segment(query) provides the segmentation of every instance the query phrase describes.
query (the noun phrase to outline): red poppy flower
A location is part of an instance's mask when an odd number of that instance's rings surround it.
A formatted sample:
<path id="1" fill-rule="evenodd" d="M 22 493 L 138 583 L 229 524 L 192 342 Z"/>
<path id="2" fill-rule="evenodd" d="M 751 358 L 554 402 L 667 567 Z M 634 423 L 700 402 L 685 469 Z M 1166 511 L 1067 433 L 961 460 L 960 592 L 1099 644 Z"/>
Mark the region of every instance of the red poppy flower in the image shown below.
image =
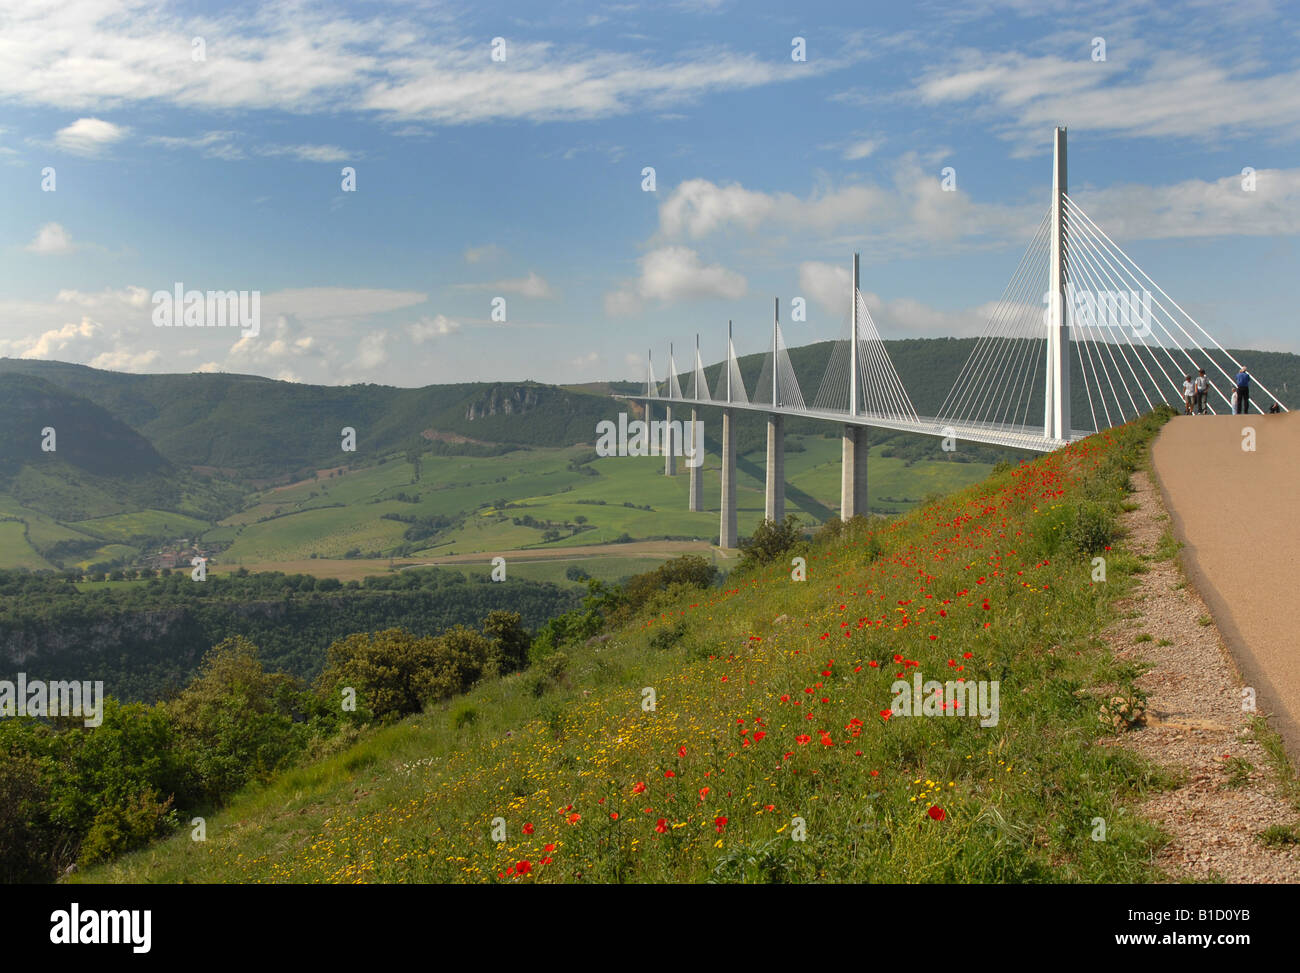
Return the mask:
<path id="1" fill-rule="evenodd" d="M 667 770 L 664 774 L 665 778 L 673 778 L 676 776 L 675 772 L 671 770 Z"/>
<path id="2" fill-rule="evenodd" d="M 577 824 L 581 819 L 581 814 L 574 812 L 569 815 L 567 820 L 571 824 Z"/>
<path id="3" fill-rule="evenodd" d="M 549 843 L 544 846 L 544 851 L 548 854 L 556 850 L 556 846 L 554 843 Z"/>
<path id="4" fill-rule="evenodd" d="M 530 822 L 524 824 L 522 830 L 525 835 L 532 835 L 534 832 L 534 825 Z"/>
<path id="5" fill-rule="evenodd" d="M 668 829 L 665 818 L 659 818 L 654 829 L 658 833 L 666 833 Z"/>
<path id="6" fill-rule="evenodd" d="M 942 822 L 946 816 L 945 810 L 937 806 L 933 806 L 928 809 L 928 814 L 933 820 Z"/>
<path id="7" fill-rule="evenodd" d="M 633 794 L 638 794 L 643 793 L 646 789 L 646 784 L 643 782 L 639 782 L 634 785 L 633 790 Z"/>
<path id="8" fill-rule="evenodd" d="M 796 737 L 796 743 L 803 745 L 808 744 L 811 740 L 811 736 L 804 734 L 802 734 Z"/>
<path id="9" fill-rule="evenodd" d="M 715 829 L 717 833 L 721 833 L 728 822 L 728 818 L 724 816 L 715 817 Z"/>
<path id="10" fill-rule="evenodd" d="M 527 875 L 532 869 L 532 863 L 526 860 L 519 861 L 515 867 L 517 875 Z"/>

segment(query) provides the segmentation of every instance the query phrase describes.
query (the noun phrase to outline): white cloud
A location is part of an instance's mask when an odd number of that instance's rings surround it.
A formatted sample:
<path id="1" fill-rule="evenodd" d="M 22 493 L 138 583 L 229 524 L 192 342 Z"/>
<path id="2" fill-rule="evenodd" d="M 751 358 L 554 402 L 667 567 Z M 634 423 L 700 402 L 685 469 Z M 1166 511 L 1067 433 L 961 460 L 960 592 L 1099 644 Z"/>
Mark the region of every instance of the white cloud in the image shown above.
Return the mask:
<path id="1" fill-rule="evenodd" d="M 612 316 L 636 313 L 645 301 L 653 300 L 665 303 L 712 298 L 737 299 L 747 293 L 747 281 L 743 276 L 718 264 L 705 265 L 696 251 L 683 246 L 668 246 L 654 250 L 639 259 L 640 276 L 605 296 L 605 311 Z"/>
<path id="2" fill-rule="evenodd" d="M 655 239 L 699 238 L 732 230 L 752 238 L 758 229 L 772 227 L 807 242 L 801 245 L 824 247 L 828 235 L 841 234 L 846 245 L 861 242 L 864 250 L 897 255 L 933 252 L 935 244 L 969 247 L 1028 240 L 1046 207 L 1046 201 L 1023 204 L 977 204 L 962 190 L 943 192 L 938 168 L 927 169 L 911 153 L 894 163 L 891 188 L 868 183 L 820 187 L 803 197 L 787 192 L 765 193 L 736 185 L 720 186 L 706 179 L 689 179 L 673 189 L 660 207 L 660 227 Z"/>
<path id="3" fill-rule="evenodd" d="M 862 295 L 872 319 L 883 337 L 894 338 L 953 335 L 970 336 L 982 334 L 998 302 L 982 304 L 974 308 L 952 310 L 940 309 L 910 298 L 884 299 L 871 291 L 863 291 Z M 850 309 L 851 274 L 847 266 L 810 261 L 799 266 L 799 285 L 803 295 L 823 309 L 835 320 L 847 319 Z"/>
<path id="4" fill-rule="evenodd" d="M 360 157 L 358 153 L 351 152 L 335 145 L 302 144 L 286 145 L 273 143 L 251 144 L 248 137 L 233 131 L 216 130 L 193 136 L 151 136 L 146 141 L 170 149 L 187 149 L 197 151 L 206 157 L 233 161 L 247 158 L 250 154 L 265 157 L 285 157 L 307 162 L 338 162 Z"/>
<path id="5" fill-rule="evenodd" d="M 450 319 L 441 314 L 431 317 L 425 316 L 407 327 L 408 334 L 417 345 L 439 337 L 449 335 L 460 331 L 461 327 L 460 323 Z"/>
<path id="6" fill-rule="evenodd" d="M 849 292 L 851 285 L 851 274 L 847 267 L 819 262 L 809 261 L 801 264 L 799 268 L 799 283 L 801 295 L 816 303 L 828 311 L 837 315 L 850 309 Z"/>
<path id="7" fill-rule="evenodd" d="M 365 371 L 370 371 L 385 363 L 388 359 L 388 355 L 385 345 L 387 334 L 383 332 L 376 332 L 362 338 L 358 344 L 356 358 L 356 364 Z"/>
<path id="8" fill-rule="evenodd" d="M 1012 53 L 963 52 L 952 66 L 929 71 L 915 87 L 913 95 L 927 105 L 970 105 L 995 124 L 1003 136 L 1021 142 L 1020 152 L 1040 151 L 1054 126 L 1068 119 L 1070 125 L 1094 133 L 1110 133 L 1133 137 L 1207 139 L 1232 133 L 1253 132 L 1273 137 L 1300 124 L 1300 71 L 1264 74 L 1254 58 L 1242 59 L 1231 68 L 1217 64 L 1201 53 L 1147 50 L 1141 42 L 1131 38 L 1123 47 L 1112 46 L 1106 62 Z"/>
<path id="9" fill-rule="evenodd" d="M 400 8 L 382 17 L 305 4 L 263 6 L 212 15 L 187 15 L 182 29 L 174 11 L 137 3 L 56 1 L 22 4 L 6 11 L 4 57 L 0 59 L 0 99 L 22 105 L 86 111 L 135 103 L 194 110 L 276 110 L 300 113 L 336 113 L 342 106 L 400 121 L 455 124 L 500 120 L 583 120 L 610 117 L 644 109 L 659 111 L 717 91 L 733 91 L 804 78 L 844 65 L 845 58 L 828 53 L 805 65 L 713 46 L 667 61 L 642 54 L 511 38 L 507 64 L 490 61 L 483 38 L 463 30 L 451 12 L 437 8 Z M 194 63 L 189 42 L 191 33 L 209 38 L 208 62 Z"/>
<path id="10" fill-rule="evenodd" d="M 88 317 L 82 317 L 80 322 L 76 324 L 69 323 L 59 328 L 47 331 L 40 335 L 19 352 L 18 358 L 49 358 L 78 344 L 84 344 L 99 337 L 103 330 L 101 325 Z M 10 341 L 10 347 L 15 348 L 23 344 L 19 341 Z"/>
<path id="11" fill-rule="evenodd" d="M 504 249 L 494 244 L 487 244 L 479 247 L 468 247 L 464 253 L 464 260 L 470 264 L 496 260 L 504 256 Z"/>
<path id="12" fill-rule="evenodd" d="M 50 222 L 41 227 L 32 241 L 25 249 L 29 252 L 42 255 L 65 255 L 74 252 L 76 248 L 73 243 L 70 234 L 58 222 Z"/>
<path id="13" fill-rule="evenodd" d="M 462 289 L 488 291 L 496 293 L 512 293 L 531 298 L 544 299 L 551 298 L 556 296 L 549 283 L 539 275 L 531 271 L 526 277 L 500 280 L 491 282 L 455 285 Z"/>
<path id="14" fill-rule="evenodd" d="M 272 157 L 291 157 L 299 161 L 328 163 L 345 161 L 351 158 L 356 158 L 354 154 L 337 146 L 327 145 L 299 144 L 301 145 L 267 145 L 259 147 L 254 150 L 257 154 Z"/>
<path id="15" fill-rule="evenodd" d="M 74 154 L 86 156 L 98 156 L 114 143 L 125 137 L 130 129 L 96 118 L 81 118 L 56 133 L 54 141 L 57 146 Z"/>
<path id="16" fill-rule="evenodd" d="M 1121 246 L 1128 240 L 1224 236 L 1284 236 L 1300 234 L 1300 169 L 1260 169 L 1254 174 L 1255 190 L 1244 191 L 1240 172 L 1213 181 L 1192 179 L 1168 186 L 1120 185 L 1098 190 L 1083 189 L 1071 195 L 1090 218 Z"/>
<path id="17" fill-rule="evenodd" d="M 132 352 L 125 350 L 103 352 L 92 359 L 88 363 L 91 367 L 118 371 L 135 372 L 142 371 L 158 362 L 161 356 L 157 350 L 147 350 L 139 352 Z"/>
<path id="18" fill-rule="evenodd" d="M 106 288 L 98 292 L 83 292 L 71 289 L 60 290 L 56 296 L 56 301 L 76 305 L 80 307 L 101 310 L 124 308 L 145 308 L 151 305 L 150 292 L 143 287 L 130 285 L 121 289 Z"/>
<path id="19" fill-rule="evenodd" d="M 422 303 L 428 299 L 424 292 L 377 289 L 325 287 L 313 287 L 281 290 L 263 295 L 263 314 L 291 315 L 304 321 L 353 318 L 358 318 L 400 309 Z M 252 289 L 246 284 L 241 284 L 241 289 Z"/>
<path id="20" fill-rule="evenodd" d="M 859 160 L 871 156 L 882 143 L 877 139 L 867 139 L 854 142 L 844 148 L 843 155 L 844 160 Z"/>

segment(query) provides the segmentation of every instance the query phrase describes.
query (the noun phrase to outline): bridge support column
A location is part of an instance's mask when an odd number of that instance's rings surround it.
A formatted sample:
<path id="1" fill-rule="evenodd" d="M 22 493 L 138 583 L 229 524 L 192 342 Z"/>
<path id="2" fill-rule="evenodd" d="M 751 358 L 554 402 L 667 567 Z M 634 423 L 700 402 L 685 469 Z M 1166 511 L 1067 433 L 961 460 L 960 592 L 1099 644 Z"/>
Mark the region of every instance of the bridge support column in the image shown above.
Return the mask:
<path id="1" fill-rule="evenodd" d="M 665 462 L 665 476 L 671 477 L 676 475 L 676 457 L 674 447 L 674 437 L 672 423 L 672 406 L 665 406 L 665 415 L 664 433 L 661 445 L 664 452 Z"/>
<path id="2" fill-rule="evenodd" d="M 765 519 L 781 523 L 785 515 L 784 476 L 784 452 L 783 417 L 777 413 L 768 416 L 767 432 Z"/>
<path id="3" fill-rule="evenodd" d="M 868 438 L 867 427 L 846 424 L 843 428 L 842 451 L 842 474 L 841 521 L 846 523 L 855 516 L 865 516 L 869 515 L 867 470 L 868 450 Z"/>
<path id="4" fill-rule="evenodd" d="M 736 472 L 735 431 L 733 411 L 725 408 L 722 413 L 722 458 L 721 481 L 721 505 L 719 546 L 725 549 L 735 548 L 737 544 Z"/>
<path id="5" fill-rule="evenodd" d="M 689 510 L 695 512 L 703 511 L 702 486 L 702 465 L 704 454 L 704 445 L 702 436 L 697 442 L 698 418 L 698 412 L 697 408 L 692 408 L 691 413 L 690 439 L 691 447 L 690 453 L 692 461 L 695 465 L 688 465 L 689 479 Z"/>

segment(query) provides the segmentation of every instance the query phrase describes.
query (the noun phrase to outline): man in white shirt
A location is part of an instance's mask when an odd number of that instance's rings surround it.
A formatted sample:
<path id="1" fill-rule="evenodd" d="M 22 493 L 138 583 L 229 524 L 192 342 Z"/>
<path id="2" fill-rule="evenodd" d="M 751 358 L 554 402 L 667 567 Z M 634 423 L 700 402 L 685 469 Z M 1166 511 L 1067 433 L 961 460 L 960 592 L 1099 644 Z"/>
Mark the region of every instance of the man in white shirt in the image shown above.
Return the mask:
<path id="1" fill-rule="evenodd" d="M 1206 403 L 1208 391 L 1208 380 L 1204 368 L 1200 368 L 1194 384 L 1195 402 L 1195 408 L 1196 414 L 1206 414 Z"/>

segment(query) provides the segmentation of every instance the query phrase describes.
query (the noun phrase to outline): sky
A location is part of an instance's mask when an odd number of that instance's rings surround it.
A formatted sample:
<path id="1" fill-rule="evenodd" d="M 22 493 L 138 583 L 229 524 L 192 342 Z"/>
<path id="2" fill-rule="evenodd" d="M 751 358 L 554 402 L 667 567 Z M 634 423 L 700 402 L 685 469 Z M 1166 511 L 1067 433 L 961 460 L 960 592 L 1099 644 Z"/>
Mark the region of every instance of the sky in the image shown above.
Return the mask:
<path id="1" fill-rule="evenodd" d="M 226 371 L 308 383 L 416 385 L 475 380 L 571 383 L 643 376 L 647 348 L 663 363 L 671 341 L 682 369 L 698 332 L 705 362 L 721 358 L 729 319 L 741 354 L 767 348 L 774 296 L 790 346 L 837 337 L 848 314 L 851 254 L 861 252 L 861 289 L 883 338 L 979 335 L 1049 204 L 1053 127 L 1068 126 L 1070 197 L 1223 346 L 1299 352 L 1300 12 L 1295 5 L 1250 2 L 1080 4 L 1038 0 L 960 4 L 703 0 L 639 2 L 181 3 L 123 0 L 6 0 L 0 14 L 0 356 L 51 359 L 139 373 Z M 154 294 L 189 289 L 259 293 L 259 331 L 154 326 Z M 788 320 L 794 298 L 805 299 L 806 321 Z"/>

